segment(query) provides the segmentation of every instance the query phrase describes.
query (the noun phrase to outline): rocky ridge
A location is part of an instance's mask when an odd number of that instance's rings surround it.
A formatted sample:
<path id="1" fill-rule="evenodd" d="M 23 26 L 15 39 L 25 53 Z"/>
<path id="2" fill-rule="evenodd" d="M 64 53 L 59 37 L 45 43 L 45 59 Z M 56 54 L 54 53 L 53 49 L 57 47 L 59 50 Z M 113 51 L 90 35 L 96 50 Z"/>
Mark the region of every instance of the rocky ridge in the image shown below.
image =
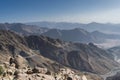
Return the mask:
<path id="1" fill-rule="evenodd" d="M 0 65 L 2 67 L 4 71 L 0 76 L 0 80 L 15 80 L 13 79 L 18 80 L 102 80 L 102 78 L 96 76 L 96 78 L 94 78 L 90 76 L 87 74 L 83 73 L 79 74 L 75 73 L 75 71 L 70 70 L 72 69 L 64 68 L 59 68 L 61 69 L 57 72 L 56 73 L 50 72 L 45 68 L 35 67 L 34 68 L 28 67 L 24 67 L 20 69 L 16 68 L 15 69 L 15 65 L 13 62 L 11 65 L 7 62 L 4 63 Z"/>

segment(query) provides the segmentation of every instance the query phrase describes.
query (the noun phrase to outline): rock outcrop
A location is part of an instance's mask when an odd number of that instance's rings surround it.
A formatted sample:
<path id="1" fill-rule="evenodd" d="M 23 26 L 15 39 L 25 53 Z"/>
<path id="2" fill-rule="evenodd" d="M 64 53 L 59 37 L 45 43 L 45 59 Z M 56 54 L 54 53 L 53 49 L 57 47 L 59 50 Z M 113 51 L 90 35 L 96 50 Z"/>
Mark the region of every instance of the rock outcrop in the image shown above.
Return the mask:
<path id="1" fill-rule="evenodd" d="M 47 70 L 48 69 L 42 68 L 32 68 L 34 69 L 30 68 L 26 68 L 28 67 L 20 69 L 19 69 L 14 66 L 10 65 L 8 64 L 10 63 L 6 63 L 4 66 L 2 63 L 0 66 L 2 66 L 4 68 L 4 72 L 1 76 L 0 74 L 0 80 L 15 80 L 13 79 L 18 80 L 88 80 L 86 76 L 87 75 L 79 75 L 75 73 L 75 72 L 71 70 L 66 68 L 67 69 L 62 68 L 56 73 L 51 72 L 53 73 L 51 74 L 46 74 Z M 6 65 L 9 67 L 5 67 L 5 65 Z M 37 71 L 37 72 L 35 71 L 36 69 Z"/>

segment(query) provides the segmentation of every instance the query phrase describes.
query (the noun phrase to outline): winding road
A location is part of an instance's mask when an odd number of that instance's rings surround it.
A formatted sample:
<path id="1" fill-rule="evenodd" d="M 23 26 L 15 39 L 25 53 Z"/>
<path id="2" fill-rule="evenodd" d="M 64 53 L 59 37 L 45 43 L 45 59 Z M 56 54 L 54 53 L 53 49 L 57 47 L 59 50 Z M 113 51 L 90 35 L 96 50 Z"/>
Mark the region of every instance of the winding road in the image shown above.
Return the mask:
<path id="1" fill-rule="evenodd" d="M 104 78 L 104 80 L 106 80 L 107 77 L 110 77 L 116 75 L 119 71 L 120 73 L 120 66 L 118 67 L 117 67 L 113 69 L 109 72 L 103 75 L 100 76 Z M 115 50 L 113 53 L 114 57 L 114 60 L 118 62 L 119 63 L 120 63 L 120 59 L 118 59 L 117 55 L 114 54 L 114 53 L 119 51 Z"/>

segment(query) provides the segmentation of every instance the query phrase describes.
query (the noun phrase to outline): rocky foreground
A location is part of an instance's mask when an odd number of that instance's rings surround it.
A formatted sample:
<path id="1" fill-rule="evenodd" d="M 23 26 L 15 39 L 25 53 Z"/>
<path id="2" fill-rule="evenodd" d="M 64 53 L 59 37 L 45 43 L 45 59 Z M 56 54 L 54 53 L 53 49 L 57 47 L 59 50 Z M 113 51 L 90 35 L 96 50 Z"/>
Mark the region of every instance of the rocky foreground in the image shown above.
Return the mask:
<path id="1" fill-rule="evenodd" d="M 98 80 L 103 80 L 101 79 L 100 79 L 94 76 L 94 78 L 94 79 L 93 78 L 93 77 L 89 77 L 91 76 L 85 73 L 80 73 L 82 74 L 75 72 L 75 71 L 68 68 L 60 68 L 59 71 L 55 72 L 50 71 L 46 68 L 43 68 L 35 66 L 33 68 L 27 65 L 20 64 L 20 65 L 18 64 L 19 62 L 18 63 L 14 62 L 16 60 L 12 61 L 10 57 L 10 61 L 9 62 L 5 62 L 0 64 L 0 80 Z M 18 57 L 20 57 L 19 55 Z"/>
<path id="2" fill-rule="evenodd" d="M 1 73 L 0 80 L 88 80 L 86 76 L 84 74 L 80 75 L 78 75 L 73 71 L 69 69 L 62 68 L 61 67 L 59 71 L 55 73 L 51 72 L 45 68 L 36 67 L 32 68 L 28 66 L 27 67 L 17 68 L 16 69 L 16 65 L 15 63 L 9 64 L 8 62 L 4 62 L 6 63 L 2 63 L 0 66 L 1 66 L 1 71 L 3 70 L 3 72 L 1 72 Z"/>
<path id="3" fill-rule="evenodd" d="M 0 67 L 0 79 L 3 80 L 50 80 L 63 80 L 68 78 L 68 80 L 103 80 L 99 75 L 103 74 L 107 72 L 108 72 L 115 67 L 119 66 L 119 64 L 115 61 L 114 60 L 113 55 L 112 55 L 104 50 L 99 48 L 92 43 L 87 44 L 77 43 L 68 42 L 62 41 L 58 39 L 54 39 L 44 36 L 21 36 L 10 31 L 2 31 L 1 29 L 0 34 L 0 65 L 3 67 Z M 11 59 L 9 63 L 10 56 L 11 57 L 15 59 Z"/>

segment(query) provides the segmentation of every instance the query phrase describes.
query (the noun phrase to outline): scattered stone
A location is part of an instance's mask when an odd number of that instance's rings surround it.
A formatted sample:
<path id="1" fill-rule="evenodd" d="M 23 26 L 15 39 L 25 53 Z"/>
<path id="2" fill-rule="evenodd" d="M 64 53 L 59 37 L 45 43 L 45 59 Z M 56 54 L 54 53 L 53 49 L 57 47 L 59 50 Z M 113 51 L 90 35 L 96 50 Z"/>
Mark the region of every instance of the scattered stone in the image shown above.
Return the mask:
<path id="1" fill-rule="evenodd" d="M 39 69 L 36 67 L 35 66 L 32 70 L 33 73 L 39 73 Z"/>
<path id="2" fill-rule="evenodd" d="M 18 67 L 16 69 L 15 63 L 12 63 L 15 61 L 11 61 L 14 59 L 11 59 L 10 64 L 8 63 L 4 63 L 4 67 L 7 66 L 5 69 L 5 71 L 3 75 L 1 77 L 0 75 L 0 80 L 86 80 L 88 79 L 84 76 L 81 76 L 81 77 L 75 74 L 75 72 L 69 69 L 66 69 L 62 68 L 58 71 L 60 72 L 54 73 L 53 71 L 53 73 L 45 68 L 41 68 L 36 66 L 32 69 L 31 67 L 24 67 L 22 66 L 22 68 L 18 68 Z M 19 58 L 18 60 L 18 65 L 19 63 Z M 17 66 L 21 66 L 22 65 L 19 65 Z"/>
<path id="3" fill-rule="evenodd" d="M 27 69 L 29 70 L 25 73 L 29 74 L 33 74 L 33 71 L 31 69 Z"/>
<path id="4" fill-rule="evenodd" d="M 14 59 L 11 57 L 9 60 L 9 61 L 10 67 L 13 62 L 14 64 Z"/>
<path id="5" fill-rule="evenodd" d="M 70 77 L 68 77 L 67 80 L 74 80 Z"/>

